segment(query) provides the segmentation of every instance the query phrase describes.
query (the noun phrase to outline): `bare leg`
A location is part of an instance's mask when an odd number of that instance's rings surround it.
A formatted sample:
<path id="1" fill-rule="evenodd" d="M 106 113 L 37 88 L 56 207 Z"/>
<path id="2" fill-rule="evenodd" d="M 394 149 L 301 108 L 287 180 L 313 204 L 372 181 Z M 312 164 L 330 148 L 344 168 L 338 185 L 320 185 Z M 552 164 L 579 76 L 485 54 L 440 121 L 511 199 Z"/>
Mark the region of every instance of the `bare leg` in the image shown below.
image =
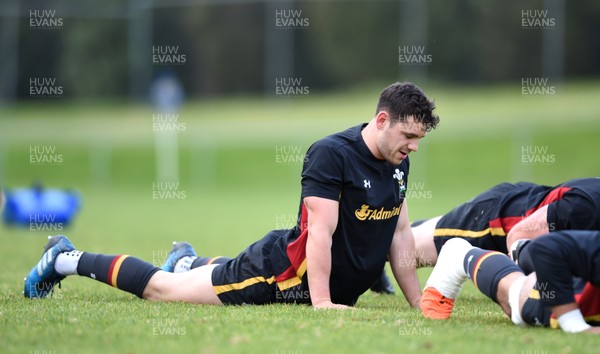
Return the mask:
<path id="1" fill-rule="evenodd" d="M 511 316 L 511 308 L 509 304 L 509 290 L 511 285 L 517 280 L 526 276 L 520 272 L 514 272 L 507 275 L 499 281 L 496 297 L 499 305 L 507 316 L 508 315 L 509 319 Z M 521 309 L 524 302 L 526 298 L 519 302 Z M 522 288 L 524 290 L 527 285 L 527 280 Z M 532 285 L 531 286 L 529 289 L 531 289 Z M 528 294 L 528 290 L 526 293 Z"/>
<path id="2" fill-rule="evenodd" d="M 432 267 L 436 265 L 438 256 L 433 239 L 433 234 L 436 226 L 441 216 L 439 216 L 428 220 L 418 226 L 412 228 L 413 236 L 414 234 L 416 257 L 417 261 L 417 267 Z"/>
<path id="3" fill-rule="evenodd" d="M 530 294 L 533 289 L 535 284 L 537 280 L 536 273 L 532 273 L 528 275 L 527 274 L 527 278 L 522 286 L 519 298 L 519 310 L 522 313 L 523 306 L 525 302 L 529 297 Z"/>
<path id="4" fill-rule="evenodd" d="M 220 305 L 222 303 L 214 291 L 212 283 L 212 273 L 217 264 L 199 267 L 183 273 L 170 273 L 162 271 L 156 272 L 149 281 L 143 293 L 143 298 L 152 301 L 179 302 L 184 302 L 198 304 L 205 304 Z"/>

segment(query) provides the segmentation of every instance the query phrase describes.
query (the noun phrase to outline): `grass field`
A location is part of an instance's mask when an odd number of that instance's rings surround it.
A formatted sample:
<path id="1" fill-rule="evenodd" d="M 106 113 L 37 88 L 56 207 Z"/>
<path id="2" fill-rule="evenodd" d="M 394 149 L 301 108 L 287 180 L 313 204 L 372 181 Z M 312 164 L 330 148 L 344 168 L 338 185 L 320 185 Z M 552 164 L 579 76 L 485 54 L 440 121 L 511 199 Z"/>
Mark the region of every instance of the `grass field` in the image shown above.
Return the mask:
<path id="1" fill-rule="evenodd" d="M 76 188 L 83 197 L 83 209 L 73 225 L 64 230 L 78 248 L 94 252 L 131 254 L 158 265 L 162 263 L 173 240 L 190 240 L 202 255 L 234 255 L 269 230 L 289 226 L 295 219 L 298 205 L 300 164 L 297 160 L 315 139 L 370 119 L 379 88 L 373 87 L 291 99 L 238 98 L 191 102 L 182 109 L 178 118 L 187 127 L 178 133 L 180 170 L 179 188 L 186 198 L 156 199 L 153 193 L 155 178 L 152 113 L 147 107 L 113 103 L 31 104 L 0 108 L 0 176 L 3 185 L 10 187 L 26 186 L 38 179 L 48 186 Z M 0 265 L 0 353 L 76 352 L 153 353 L 176 352 L 339 353 L 583 353 L 598 345 L 597 337 L 566 335 L 559 331 L 515 328 L 494 304 L 468 284 L 460 295 L 451 321 L 441 322 L 424 320 L 418 311 L 410 310 L 401 296 L 363 295 L 353 311 L 314 311 L 307 306 L 220 307 L 149 303 L 85 278 L 67 278 L 51 300 L 31 301 L 22 298 L 23 277 L 38 260 L 48 232 L 2 227 L 1 232 Z M 469 88 L 437 87 L 427 91 L 436 100 L 443 123 L 422 142 L 418 153 L 412 155 L 409 191 L 411 220 L 439 215 L 496 183 L 524 179 L 552 185 L 571 178 L 600 175 L 600 163 L 594 156 L 600 147 L 600 126 L 594 106 L 600 94 L 599 82 L 565 84 L 551 97 L 523 97 L 519 87 Z M 31 164 L 31 146 L 46 146 L 62 157 L 58 164 Z M 423 285 L 430 269 L 418 271 Z"/>

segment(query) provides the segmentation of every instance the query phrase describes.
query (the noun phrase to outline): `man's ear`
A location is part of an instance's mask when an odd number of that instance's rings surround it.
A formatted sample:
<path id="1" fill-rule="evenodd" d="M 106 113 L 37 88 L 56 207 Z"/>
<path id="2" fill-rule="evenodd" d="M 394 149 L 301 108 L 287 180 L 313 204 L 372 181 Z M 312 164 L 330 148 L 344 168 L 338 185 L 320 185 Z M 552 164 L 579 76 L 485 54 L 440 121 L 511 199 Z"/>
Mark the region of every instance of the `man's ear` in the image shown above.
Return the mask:
<path id="1" fill-rule="evenodd" d="M 388 122 L 390 121 L 390 116 L 388 112 L 384 110 L 378 112 L 375 118 L 376 123 L 376 127 L 380 130 L 383 130 Z"/>

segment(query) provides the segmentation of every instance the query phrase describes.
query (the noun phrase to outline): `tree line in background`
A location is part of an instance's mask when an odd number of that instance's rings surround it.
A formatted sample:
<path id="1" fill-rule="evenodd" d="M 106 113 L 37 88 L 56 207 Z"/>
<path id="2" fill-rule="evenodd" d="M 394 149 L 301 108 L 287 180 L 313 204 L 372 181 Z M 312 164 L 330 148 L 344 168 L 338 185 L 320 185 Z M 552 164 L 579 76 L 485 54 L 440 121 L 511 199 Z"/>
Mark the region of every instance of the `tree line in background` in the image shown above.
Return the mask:
<path id="1" fill-rule="evenodd" d="M 399 22 L 412 16 L 404 12 L 403 2 L 396 1 L 298 1 L 293 2 L 293 12 L 273 12 L 273 3 L 251 2 L 220 4 L 214 2 L 183 7 L 164 7 L 147 9 L 152 33 L 148 35 L 153 49 L 167 53 L 174 50 L 183 55 L 183 62 L 157 65 L 151 50 L 139 56 L 150 68 L 152 77 L 165 69 L 172 70 L 181 81 L 188 96 L 194 97 L 236 93 L 262 93 L 271 77 L 265 77 L 266 53 L 264 49 L 270 34 L 281 35 L 284 30 L 288 42 L 293 40 L 291 70 L 280 76 L 299 78 L 313 89 L 327 89 L 378 81 L 403 80 L 414 70 L 425 72 L 427 79 L 444 82 L 467 83 L 495 83 L 514 82 L 523 77 L 542 77 L 542 38 L 544 31 L 563 31 L 563 73 L 566 78 L 588 78 L 598 76 L 600 57 L 600 2 L 591 0 L 565 1 L 563 19 L 553 22 L 553 13 L 538 13 L 538 19 L 547 21 L 528 27 L 524 19 L 535 18 L 535 13 L 527 10 L 543 10 L 544 1 L 521 1 L 431 0 L 425 3 L 426 16 L 418 20 L 415 31 L 425 31 L 418 42 L 403 43 L 404 31 L 409 30 Z M 127 17 L 65 17 L 59 30 L 31 29 L 30 15 L 19 19 L 18 56 L 19 60 L 17 98 L 26 99 L 31 97 L 29 77 L 55 77 L 64 87 L 64 97 L 120 97 L 129 95 L 131 75 L 130 24 Z M 402 62 L 401 55 L 419 55 L 416 62 Z"/>

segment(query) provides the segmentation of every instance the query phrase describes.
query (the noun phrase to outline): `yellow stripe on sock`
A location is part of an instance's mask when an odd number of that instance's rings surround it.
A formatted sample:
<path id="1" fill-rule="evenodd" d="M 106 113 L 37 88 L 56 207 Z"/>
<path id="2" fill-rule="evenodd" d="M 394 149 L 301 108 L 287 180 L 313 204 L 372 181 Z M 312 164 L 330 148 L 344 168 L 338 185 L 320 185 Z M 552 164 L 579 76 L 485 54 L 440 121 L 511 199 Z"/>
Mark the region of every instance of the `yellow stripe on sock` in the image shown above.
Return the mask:
<path id="1" fill-rule="evenodd" d="M 118 288 L 117 283 L 118 274 L 121 266 L 124 260 L 130 256 L 128 255 L 123 255 L 119 257 L 119 258 L 116 262 L 113 269 L 112 274 L 111 283 L 113 287 Z"/>
<path id="2" fill-rule="evenodd" d="M 218 256 L 211 258 L 206 264 L 206 265 L 210 265 L 211 264 L 216 260 L 223 257 L 224 256 Z"/>
<path id="3" fill-rule="evenodd" d="M 478 260 L 473 273 L 473 277 L 472 278 L 475 286 L 479 289 L 478 285 L 477 284 L 477 274 L 480 267 L 483 262 L 488 258 L 495 255 L 502 255 L 502 253 L 493 251 L 490 251 L 492 252 L 486 254 L 483 256 Z"/>

